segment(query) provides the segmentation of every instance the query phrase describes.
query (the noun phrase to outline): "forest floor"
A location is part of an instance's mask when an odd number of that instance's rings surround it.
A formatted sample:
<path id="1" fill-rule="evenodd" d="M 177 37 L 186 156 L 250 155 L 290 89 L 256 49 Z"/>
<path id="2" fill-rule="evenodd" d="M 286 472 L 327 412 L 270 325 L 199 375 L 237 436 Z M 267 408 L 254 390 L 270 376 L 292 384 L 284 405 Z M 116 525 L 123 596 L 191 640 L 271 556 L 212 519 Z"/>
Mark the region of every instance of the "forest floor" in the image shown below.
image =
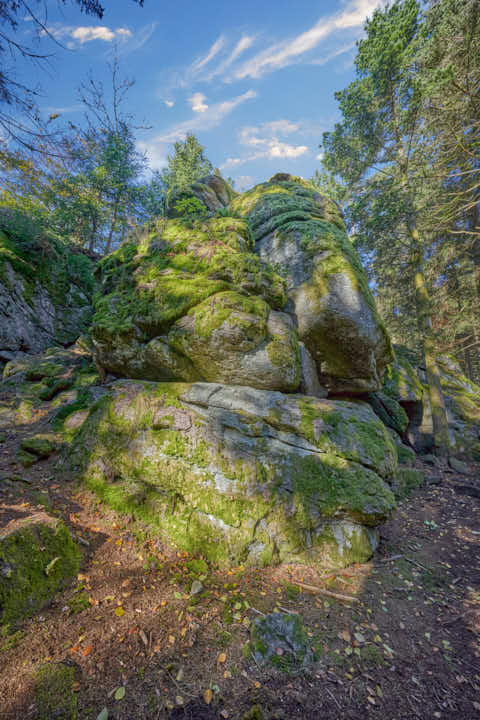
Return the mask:
<path id="1" fill-rule="evenodd" d="M 135 525 L 98 504 L 95 498 L 76 484 L 55 455 L 26 470 L 16 464 L 16 452 L 22 438 L 40 430 L 47 419 L 40 409 L 28 425 L 10 426 L 0 447 L 0 530 L 13 520 L 43 509 L 62 517 L 76 538 L 80 538 L 84 561 L 75 582 L 12 635 L 0 638 L 0 719 L 39 718 L 38 695 L 34 688 L 37 669 L 46 663 L 62 663 L 74 669 L 74 683 L 58 691 L 51 719 L 72 720 L 71 707 L 78 706 L 78 720 L 105 718 L 112 720 L 155 720 L 228 718 L 235 720 L 362 718 L 471 720 L 480 716 L 480 647 L 477 640 L 480 623 L 480 468 L 471 464 L 469 476 L 417 463 L 426 472 L 426 485 L 399 506 L 391 520 L 381 529 L 381 545 L 370 563 L 327 574 L 297 565 L 263 569 L 237 568 L 223 572 L 150 537 Z M 242 654 L 252 621 L 260 614 L 275 611 L 300 613 L 317 661 L 301 673 L 286 665 L 282 668 L 261 668 Z M 306 585 L 355 598 L 347 602 L 326 596 Z M 200 580 L 205 591 L 192 597 L 189 590 L 194 579 Z M 4 390 L 3 402 L 11 401 L 10 391 Z"/>

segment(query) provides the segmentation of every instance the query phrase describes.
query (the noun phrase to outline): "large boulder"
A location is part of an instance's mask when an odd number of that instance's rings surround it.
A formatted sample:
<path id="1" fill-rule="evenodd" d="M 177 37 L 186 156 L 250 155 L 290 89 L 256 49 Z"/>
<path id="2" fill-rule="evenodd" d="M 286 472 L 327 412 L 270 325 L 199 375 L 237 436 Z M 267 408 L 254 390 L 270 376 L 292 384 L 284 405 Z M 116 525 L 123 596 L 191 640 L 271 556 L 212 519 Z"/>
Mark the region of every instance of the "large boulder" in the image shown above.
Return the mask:
<path id="1" fill-rule="evenodd" d="M 296 329 L 290 316 L 281 311 L 286 302 L 285 281 L 255 254 L 247 221 L 228 217 L 211 216 L 200 219 L 173 219 L 159 221 L 151 230 L 125 244 L 100 263 L 99 273 L 104 293 L 97 303 L 92 332 L 97 362 L 108 371 L 117 375 L 139 379 L 226 382 L 289 392 L 297 390 L 301 377 L 301 361 Z"/>
<path id="2" fill-rule="evenodd" d="M 169 193 L 167 198 L 168 206 L 167 211 L 168 217 L 179 217 L 188 214 L 194 215 L 203 214 L 209 211 L 213 212 L 222 210 L 229 204 L 236 194 L 224 179 L 217 175 L 213 174 L 204 177 L 186 188 L 179 190 L 174 189 Z"/>
<path id="3" fill-rule="evenodd" d="M 396 451 L 388 432 L 366 403 L 339 401 L 212 383 L 160 383 L 119 380 L 110 385 L 108 394 L 95 405 L 72 442 L 71 461 L 74 468 L 103 500 L 119 511 L 137 517 L 187 551 L 200 553 L 219 564 L 269 564 L 282 561 L 312 563 L 320 567 L 336 567 L 369 559 L 377 543 L 377 528 L 389 515 L 395 503 L 389 484 L 394 481 L 397 459 Z"/>
<path id="4" fill-rule="evenodd" d="M 377 312 L 364 270 L 347 236 L 340 210 L 334 202 L 324 196 L 310 183 L 286 174 L 277 174 L 269 181 L 257 186 L 234 199 L 229 206 L 231 213 L 248 219 L 255 243 L 255 250 L 263 260 L 268 261 L 286 279 L 289 302 L 288 308 L 297 323 L 299 337 L 315 361 L 321 381 L 334 393 L 362 393 L 379 389 L 386 365 L 393 359 L 390 341 L 384 325 Z"/>
<path id="5" fill-rule="evenodd" d="M 319 194 L 314 186 L 300 179 L 281 175 L 236 198 L 223 179 L 211 176 L 170 197 L 168 216 L 130 240 L 100 263 L 98 274 L 104 292 L 96 305 L 92 334 L 97 362 L 114 375 L 141 379 L 224 382 L 286 392 L 301 390 L 322 397 L 326 388 L 333 393 L 361 393 L 378 390 L 386 364 L 392 359 L 390 341 L 378 314 L 362 266 L 346 234 L 337 205 Z"/>
<path id="6" fill-rule="evenodd" d="M 91 299 L 93 288 L 93 278 L 90 260 L 84 254 L 71 252 L 67 246 L 56 238 L 50 237 L 43 242 L 41 238 L 14 235 L 3 213 L 0 217 L 0 336 L 0 361 L 7 362 L 21 352 L 37 353 L 54 344 L 65 345 L 74 342 L 80 334 L 88 328 L 92 315 Z"/>

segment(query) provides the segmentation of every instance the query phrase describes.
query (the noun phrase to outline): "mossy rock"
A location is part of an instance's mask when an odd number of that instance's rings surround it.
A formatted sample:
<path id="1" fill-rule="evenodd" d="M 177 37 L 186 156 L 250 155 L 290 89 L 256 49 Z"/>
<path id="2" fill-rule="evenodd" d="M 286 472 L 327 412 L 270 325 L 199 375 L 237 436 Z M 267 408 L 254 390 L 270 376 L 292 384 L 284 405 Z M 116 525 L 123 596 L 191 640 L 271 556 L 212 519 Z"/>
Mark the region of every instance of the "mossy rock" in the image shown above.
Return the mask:
<path id="1" fill-rule="evenodd" d="M 123 514 L 127 514 L 147 525 L 152 533 L 164 534 L 186 552 L 203 555 L 210 561 L 224 567 L 241 564 L 266 565 L 281 562 L 305 562 L 321 567 L 337 567 L 369 559 L 377 545 L 376 527 L 388 517 L 396 502 L 388 486 L 395 474 L 397 453 L 386 429 L 366 403 L 311 398 L 249 388 L 208 383 L 155 383 L 123 380 L 110 385 L 108 395 L 97 402 L 73 439 L 69 453 L 71 464 L 104 502 Z"/>
<path id="2" fill-rule="evenodd" d="M 286 303 L 285 281 L 266 263 L 254 254 L 249 226 L 245 220 L 221 216 L 210 216 L 186 222 L 183 218 L 159 221 L 154 228 L 131 240 L 101 262 L 98 269 L 102 290 L 96 301 L 92 335 L 97 362 L 107 370 L 121 376 L 143 379 L 192 381 L 205 379 L 220 380 L 228 374 L 231 382 L 245 383 L 245 373 L 236 375 L 238 361 L 230 362 L 236 343 L 231 334 L 228 318 L 236 318 L 236 332 L 244 342 L 256 337 L 259 343 L 268 342 L 265 327 L 259 335 L 258 322 L 265 323 L 271 311 L 281 309 Z M 292 381 L 285 381 L 282 375 L 279 383 L 272 367 L 272 377 L 269 387 L 282 389 Z M 218 345 L 214 364 L 207 357 L 213 341 Z M 181 341 L 190 330 L 194 331 L 195 348 L 190 348 L 189 340 Z M 235 307 L 226 308 L 225 298 L 235 296 Z M 251 384 L 255 385 L 255 366 L 250 374 Z M 212 338 L 206 327 L 219 332 Z M 225 342 L 219 337 L 221 328 L 224 332 Z M 240 346 L 236 351 L 237 359 L 242 351 Z M 292 351 L 295 356 L 299 349 L 295 346 Z M 222 363 L 222 350 L 227 357 Z"/>
<path id="3" fill-rule="evenodd" d="M 340 210 L 334 202 L 321 194 L 315 186 L 305 180 L 286 174 L 277 174 L 267 182 L 256 186 L 233 200 L 229 209 L 237 215 L 248 219 L 260 257 L 271 264 L 286 278 L 289 298 L 296 315 L 299 337 L 316 362 L 322 384 L 335 393 L 361 393 L 378 390 L 386 364 L 394 358 L 387 331 L 376 309 L 375 302 L 368 285 L 368 281 L 359 259 L 347 236 Z"/>
<path id="4" fill-rule="evenodd" d="M 75 677 L 75 671 L 74 667 L 65 663 L 48 663 L 38 668 L 34 677 L 34 691 L 36 710 L 36 720 L 78 720 L 77 695 L 74 691 Z"/>
<path id="5" fill-rule="evenodd" d="M 82 253 L 72 251 L 71 245 L 50 231 L 46 231 L 32 218 L 10 209 L 3 208 L 0 214 L 0 305 L 6 309 L 2 317 L 1 347 L 13 353 L 25 351 L 36 353 L 53 344 L 68 344 L 74 342 L 80 333 L 88 328 L 92 316 L 91 299 L 94 286 L 91 260 Z M 11 373 L 11 366 L 6 372 Z"/>
<path id="6" fill-rule="evenodd" d="M 399 464 L 409 466 L 413 466 L 415 463 L 417 457 L 415 451 L 411 448 L 400 442 L 397 446 L 397 452 Z"/>
<path id="7" fill-rule="evenodd" d="M 395 496 L 398 500 L 402 500 L 410 496 L 414 490 L 424 486 L 425 478 L 423 471 L 409 467 L 400 465 L 397 470 L 393 486 Z"/>
<path id="8" fill-rule="evenodd" d="M 20 447 L 16 454 L 16 460 L 22 467 L 27 468 L 31 467 L 34 464 L 41 458 L 32 452 L 27 451 L 21 448 Z"/>
<path id="9" fill-rule="evenodd" d="M 23 439 L 21 443 L 21 448 L 22 450 L 39 458 L 45 458 L 49 456 L 58 449 L 58 441 L 55 435 L 43 433 L 44 434 L 39 434 Z"/>
<path id="10" fill-rule="evenodd" d="M 24 619 L 34 614 L 50 601 L 55 593 L 77 573 L 80 565 L 81 553 L 66 527 L 58 520 L 42 512 L 11 523 L 0 535 L 0 626 L 12 630 Z"/>
<path id="11" fill-rule="evenodd" d="M 366 398 L 369 403 L 372 407 L 374 411 L 386 426 L 391 428 L 397 432 L 401 437 L 407 429 L 409 422 L 408 415 L 398 401 L 383 392 L 369 393 Z"/>
<path id="12" fill-rule="evenodd" d="M 313 661 L 313 654 L 310 646 L 310 642 L 302 622 L 301 617 L 297 614 L 290 614 L 275 612 L 254 620 L 251 627 L 249 647 L 249 651 L 258 666 L 264 666 L 270 664 L 289 671 L 302 669 Z"/>

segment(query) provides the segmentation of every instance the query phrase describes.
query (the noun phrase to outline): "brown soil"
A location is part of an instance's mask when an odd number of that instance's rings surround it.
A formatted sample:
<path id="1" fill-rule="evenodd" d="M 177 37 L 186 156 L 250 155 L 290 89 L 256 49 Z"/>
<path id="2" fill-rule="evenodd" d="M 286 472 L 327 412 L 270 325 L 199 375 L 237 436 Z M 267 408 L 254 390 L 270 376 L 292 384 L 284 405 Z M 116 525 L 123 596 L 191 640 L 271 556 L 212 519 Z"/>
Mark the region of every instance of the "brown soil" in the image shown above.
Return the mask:
<path id="1" fill-rule="evenodd" d="M 16 465 L 15 453 L 23 436 L 37 432 L 46 419 L 41 410 L 30 425 L 10 427 L 0 449 L 0 475 L 18 475 L 30 482 L 0 482 L 0 530 L 11 520 L 45 508 L 63 518 L 81 543 L 85 558 L 76 582 L 5 643 L 0 637 L 0 719 L 35 718 L 37 713 L 32 686 L 35 670 L 47 661 L 64 661 L 76 669 L 79 720 L 93 720 L 107 706 L 110 720 L 243 718 L 260 719 L 388 718 L 392 720 L 443 718 L 480 719 L 480 649 L 477 643 L 480 616 L 479 499 L 468 488 L 480 488 L 478 468 L 472 465 L 469 477 L 426 468 L 428 485 L 400 505 L 391 521 L 383 528 L 380 549 L 370 563 L 327 575 L 300 566 L 220 572 L 211 566 L 201 578 L 206 592 L 193 600 L 189 593 L 193 576 L 188 558 L 97 503 L 95 498 L 75 485 L 57 455 L 26 470 Z M 289 669 L 261 669 L 241 652 L 255 616 L 274 610 L 300 612 L 318 659 L 310 669 L 299 674 Z M 304 589 L 297 594 L 294 581 L 358 598 L 359 602 L 342 602 Z M 73 599 L 88 598 L 88 607 L 75 613 Z M 125 698 L 115 701 L 114 692 L 124 685 Z"/>

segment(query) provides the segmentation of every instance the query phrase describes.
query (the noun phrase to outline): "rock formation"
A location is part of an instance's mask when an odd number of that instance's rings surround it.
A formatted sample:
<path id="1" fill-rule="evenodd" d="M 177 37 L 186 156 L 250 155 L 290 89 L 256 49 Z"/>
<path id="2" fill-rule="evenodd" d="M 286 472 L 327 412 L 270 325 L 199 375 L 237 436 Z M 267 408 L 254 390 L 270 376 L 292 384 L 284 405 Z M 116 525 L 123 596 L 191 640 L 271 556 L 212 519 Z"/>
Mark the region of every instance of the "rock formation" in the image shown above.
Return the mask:
<path id="1" fill-rule="evenodd" d="M 0 363 L 4 363 L 14 358 L 19 352 L 37 353 L 54 344 L 70 345 L 88 328 L 91 318 L 91 298 L 93 283 L 90 260 L 82 254 L 76 254 L 50 236 L 44 245 L 40 239 L 23 240 L 4 228 L 5 218 L 0 214 Z"/>
<path id="2" fill-rule="evenodd" d="M 90 331 L 96 368 L 92 366 L 88 341 L 68 350 L 51 348 L 39 357 L 16 356 L 4 367 L 4 382 L 19 386 L 18 407 L 0 407 L 0 427 L 7 418 L 27 426 L 32 412 L 50 407 L 54 436 L 46 432 L 25 439 L 19 451 L 20 462 L 35 463 L 63 437 L 72 469 L 110 506 L 141 521 L 190 552 L 200 553 L 219 565 L 297 562 L 332 568 L 368 559 L 377 545 L 378 529 L 400 499 L 422 482 L 423 474 L 414 467 L 416 450 L 428 446 L 428 406 L 422 373 L 414 369 L 400 350 L 395 357 L 358 258 L 346 234 L 340 210 L 310 183 L 287 175 L 277 176 L 239 196 L 219 177 L 211 175 L 170 197 L 167 216 L 135 232 L 119 248 L 97 264 L 94 314 Z M 460 452 L 479 453 L 480 389 L 467 381 L 447 358 L 440 363 L 455 446 Z"/>

